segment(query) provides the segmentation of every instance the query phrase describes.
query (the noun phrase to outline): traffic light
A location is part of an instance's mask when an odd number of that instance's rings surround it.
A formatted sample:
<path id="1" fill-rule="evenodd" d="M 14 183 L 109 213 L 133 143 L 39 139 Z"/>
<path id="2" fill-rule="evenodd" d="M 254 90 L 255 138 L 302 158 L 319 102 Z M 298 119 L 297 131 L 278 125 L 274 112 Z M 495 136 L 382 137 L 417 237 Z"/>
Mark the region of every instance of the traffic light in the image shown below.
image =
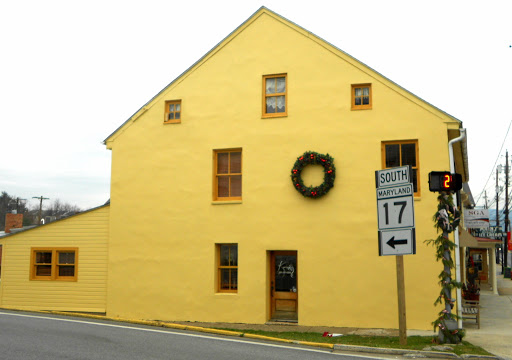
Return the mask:
<path id="1" fill-rule="evenodd" d="M 447 191 L 454 192 L 460 190 L 462 187 L 462 175 L 455 173 L 445 172 L 434 171 L 429 173 L 429 190 L 432 192 L 436 192 Z"/>

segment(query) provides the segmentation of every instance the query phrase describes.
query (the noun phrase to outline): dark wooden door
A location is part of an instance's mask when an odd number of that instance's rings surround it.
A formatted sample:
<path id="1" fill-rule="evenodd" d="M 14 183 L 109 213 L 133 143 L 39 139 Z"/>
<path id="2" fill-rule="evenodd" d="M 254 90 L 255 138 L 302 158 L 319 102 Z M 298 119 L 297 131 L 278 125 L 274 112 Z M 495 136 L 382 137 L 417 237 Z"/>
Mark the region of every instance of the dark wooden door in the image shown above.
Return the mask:
<path id="1" fill-rule="evenodd" d="M 278 321 L 298 321 L 298 292 L 297 269 L 297 251 L 273 251 L 271 255 L 271 319 Z"/>

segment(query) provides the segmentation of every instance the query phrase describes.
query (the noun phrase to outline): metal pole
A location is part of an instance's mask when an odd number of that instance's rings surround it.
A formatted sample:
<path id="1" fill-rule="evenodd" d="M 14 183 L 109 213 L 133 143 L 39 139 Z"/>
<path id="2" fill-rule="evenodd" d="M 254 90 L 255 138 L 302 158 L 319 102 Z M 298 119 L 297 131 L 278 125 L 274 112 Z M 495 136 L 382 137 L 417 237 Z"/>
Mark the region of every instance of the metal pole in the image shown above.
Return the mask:
<path id="1" fill-rule="evenodd" d="M 499 174 L 498 167 L 496 169 L 496 226 L 498 229 L 499 225 L 499 187 L 499 183 L 498 185 L 499 177 L 498 179 Z"/>
<path id="2" fill-rule="evenodd" d="M 504 265 L 505 269 L 507 267 L 508 257 L 507 236 L 508 238 L 508 219 L 509 221 L 508 212 L 508 173 L 509 169 L 508 164 L 508 149 L 506 152 L 505 177 L 505 207 L 504 211 L 505 215 L 505 222 L 504 226 L 505 230 L 504 247 Z"/>
<path id="3" fill-rule="evenodd" d="M 499 201 L 499 183 L 498 185 L 499 179 L 499 167 L 497 167 L 496 170 L 496 217 L 495 215 L 496 221 L 496 229 L 500 228 L 499 227 L 499 205 L 498 207 Z M 503 267 L 503 263 L 504 253 L 502 248 L 501 255 L 501 263 Z M 504 273 L 504 268 L 502 268 L 502 272 Z"/>

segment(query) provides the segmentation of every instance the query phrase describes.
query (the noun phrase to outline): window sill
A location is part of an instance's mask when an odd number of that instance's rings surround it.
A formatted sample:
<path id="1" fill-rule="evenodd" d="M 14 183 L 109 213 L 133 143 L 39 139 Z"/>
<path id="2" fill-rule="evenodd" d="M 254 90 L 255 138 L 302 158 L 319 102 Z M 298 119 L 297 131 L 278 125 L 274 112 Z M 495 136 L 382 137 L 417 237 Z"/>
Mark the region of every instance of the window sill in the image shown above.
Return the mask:
<path id="1" fill-rule="evenodd" d="M 31 278 L 30 281 L 48 281 L 65 282 L 77 282 L 77 279 L 75 278 L 70 279 L 46 278 Z"/>
<path id="2" fill-rule="evenodd" d="M 223 296 L 225 295 L 230 296 L 236 296 L 239 294 L 236 292 L 216 292 L 215 295 L 218 296 L 216 295 Z"/>
<path id="3" fill-rule="evenodd" d="M 287 117 L 287 114 L 282 114 L 278 115 L 264 115 L 263 114 L 262 119 L 269 119 L 280 118 Z"/>
<path id="4" fill-rule="evenodd" d="M 361 110 L 370 110 L 373 108 L 371 107 L 352 107 L 351 109 L 352 111 Z"/>
<path id="5" fill-rule="evenodd" d="M 212 205 L 220 205 L 237 204 L 242 204 L 242 200 L 229 200 L 225 201 L 219 200 L 214 200 L 213 202 L 212 200 Z"/>
<path id="6" fill-rule="evenodd" d="M 182 122 L 180 121 L 164 121 L 163 124 L 179 124 Z"/>

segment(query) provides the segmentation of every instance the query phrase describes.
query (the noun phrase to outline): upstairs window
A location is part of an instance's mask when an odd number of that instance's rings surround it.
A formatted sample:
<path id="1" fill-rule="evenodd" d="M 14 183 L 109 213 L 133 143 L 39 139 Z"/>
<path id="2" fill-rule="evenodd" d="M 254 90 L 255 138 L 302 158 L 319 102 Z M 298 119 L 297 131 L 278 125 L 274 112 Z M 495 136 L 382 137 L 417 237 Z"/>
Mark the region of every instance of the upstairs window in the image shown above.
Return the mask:
<path id="1" fill-rule="evenodd" d="M 75 281 L 77 280 L 77 258 L 78 248 L 31 248 L 31 263 L 30 280 L 52 280 Z"/>
<path id="2" fill-rule="evenodd" d="M 369 109 L 373 108 L 372 107 L 372 93 L 371 84 L 359 84 L 357 85 L 352 85 L 352 97 L 351 110 Z"/>
<path id="3" fill-rule="evenodd" d="M 412 177 L 415 196 L 420 196 L 419 170 L 418 141 L 416 140 L 410 140 L 406 141 L 398 141 L 382 142 L 382 151 L 383 169 L 409 165 L 412 167 Z"/>
<path id="4" fill-rule="evenodd" d="M 242 150 L 240 149 L 232 149 L 228 150 L 214 150 L 214 200 L 242 200 Z"/>
<path id="5" fill-rule="evenodd" d="M 263 117 L 279 117 L 287 115 L 287 74 L 280 74 L 278 75 L 271 75 L 263 76 Z"/>
<path id="6" fill-rule="evenodd" d="M 174 100 L 172 101 L 166 101 L 165 104 L 165 112 L 164 123 L 181 123 L 181 100 Z"/>

